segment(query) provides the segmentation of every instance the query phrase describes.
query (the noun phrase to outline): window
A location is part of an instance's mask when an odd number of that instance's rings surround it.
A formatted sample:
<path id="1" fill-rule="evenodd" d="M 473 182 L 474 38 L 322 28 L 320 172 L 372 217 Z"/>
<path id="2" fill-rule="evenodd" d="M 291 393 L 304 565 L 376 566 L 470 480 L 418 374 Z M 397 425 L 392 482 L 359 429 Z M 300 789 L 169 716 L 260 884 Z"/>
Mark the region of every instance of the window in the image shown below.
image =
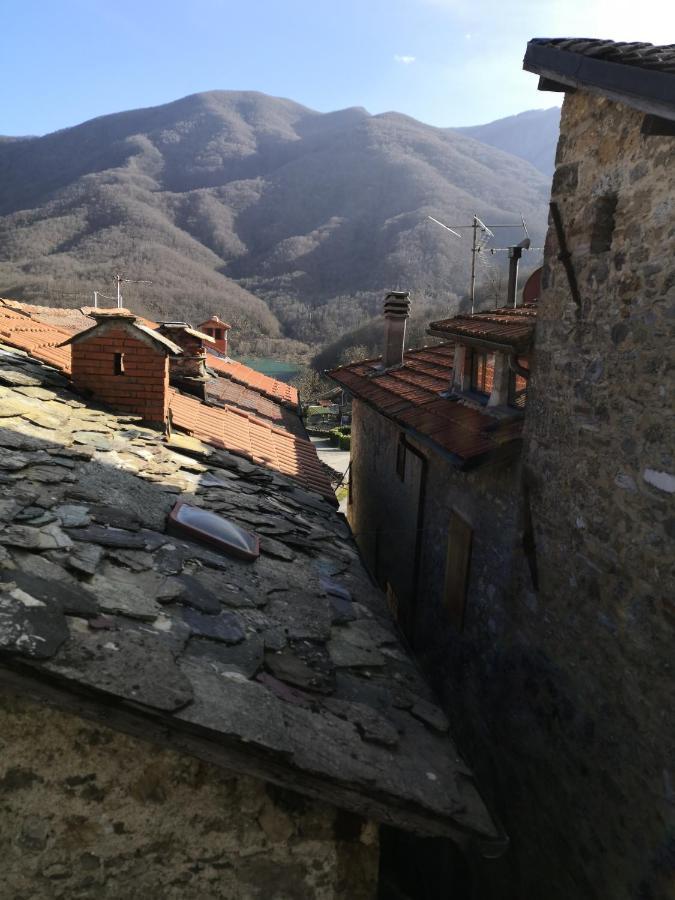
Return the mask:
<path id="1" fill-rule="evenodd" d="M 114 353 L 114 375 L 124 375 L 124 353 Z"/>
<path id="2" fill-rule="evenodd" d="M 405 481 L 406 447 L 403 436 L 400 436 L 397 448 L 396 467 L 396 474 L 401 481 Z"/>
<path id="3" fill-rule="evenodd" d="M 460 632 L 463 627 L 467 588 L 472 544 L 473 530 L 469 524 L 457 513 L 453 511 L 450 518 L 447 549 L 444 594 L 444 600 L 451 624 Z"/>
<path id="4" fill-rule="evenodd" d="M 471 389 L 476 392 L 487 396 L 491 393 L 493 384 L 494 376 L 495 358 L 494 353 L 485 353 L 473 350 L 471 364 Z"/>
<path id="5" fill-rule="evenodd" d="M 525 409 L 527 394 L 527 380 L 521 376 L 511 372 L 509 382 L 509 396 L 508 401 L 509 405 L 521 409 Z"/>

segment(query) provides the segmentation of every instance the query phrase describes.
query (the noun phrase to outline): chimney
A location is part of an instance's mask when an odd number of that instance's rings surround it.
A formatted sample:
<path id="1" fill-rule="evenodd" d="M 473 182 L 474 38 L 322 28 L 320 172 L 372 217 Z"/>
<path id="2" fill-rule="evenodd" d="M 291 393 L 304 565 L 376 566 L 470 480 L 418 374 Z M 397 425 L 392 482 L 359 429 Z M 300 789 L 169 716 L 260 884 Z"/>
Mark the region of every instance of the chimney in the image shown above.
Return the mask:
<path id="1" fill-rule="evenodd" d="M 207 381 L 206 365 L 207 345 L 214 350 L 216 341 L 208 335 L 192 328 L 187 322 L 162 322 L 157 331 L 167 337 L 174 343 L 179 346 L 182 351 L 180 356 L 171 357 L 169 361 L 169 371 L 171 383 L 187 379 L 191 381 Z"/>
<path id="2" fill-rule="evenodd" d="M 227 356 L 228 348 L 228 332 L 231 327 L 229 324 L 220 320 L 218 316 L 212 315 L 209 319 L 198 326 L 198 330 L 205 333 L 206 335 L 214 340 L 214 349 L 223 356 Z"/>
<path id="3" fill-rule="evenodd" d="M 136 317 L 127 311 L 116 309 L 107 311 L 97 310 L 93 315 L 96 325 L 73 336 L 61 344 L 71 346 L 72 380 L 74 387 L 84 393 L 127 413 L 139 415 L 149 422 L 165 423 L 169 398 L 169 357 L 181 353 L 180 347 L 157 332 L 137 322 Z"/>
<path id="4" fill-rule="evenodd" d="M 519 264 L 524 249 L 529 249 L 531 243 L 529 238 L 525 238 L 520 244 L 509 247 L 508 251 L 509 265 L 509 273 L 507 293 L 507 307 L 517 307 L 517 284 Z"/>
<path id="5" fill-rule="evenodd" d="M 406 322 L 409 317 L 410 305 L 410 292 L 391 291 L 386 295 L 384 306 L 385 329 L 384 340 L 383 366 L 385 369 L 402 365 L 404 349 L 406 326 Z"/>

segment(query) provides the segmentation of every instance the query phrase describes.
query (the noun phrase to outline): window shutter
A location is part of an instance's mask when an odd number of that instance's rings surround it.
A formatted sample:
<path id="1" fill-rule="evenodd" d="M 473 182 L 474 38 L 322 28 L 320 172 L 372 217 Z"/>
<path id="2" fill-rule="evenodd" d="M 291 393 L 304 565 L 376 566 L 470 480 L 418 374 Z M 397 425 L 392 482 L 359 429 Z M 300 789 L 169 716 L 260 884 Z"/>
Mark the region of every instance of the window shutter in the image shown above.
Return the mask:
<path id="1" fill-rule="evenodd" d="M 462 630 L 464 618 L 465 605 L 472 543 L 473 529 L 459 514 L 453 511 L 450 518 L 447 550 L 444 599 L 451 623 L 458 630 Z"/>

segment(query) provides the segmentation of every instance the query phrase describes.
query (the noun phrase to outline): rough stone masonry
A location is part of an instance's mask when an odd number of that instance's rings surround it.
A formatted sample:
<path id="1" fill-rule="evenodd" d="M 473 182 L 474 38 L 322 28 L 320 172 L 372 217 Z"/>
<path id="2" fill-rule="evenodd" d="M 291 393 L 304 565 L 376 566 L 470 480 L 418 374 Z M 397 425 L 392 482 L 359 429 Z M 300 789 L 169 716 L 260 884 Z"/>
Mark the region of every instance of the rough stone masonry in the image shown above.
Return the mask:
<path id="1" fill-rule="evenodd" d="M 523 529 L 536 553 L 521 557 L 517 587 L 494 634 L 467 636 L 461 677 L 464 702 L 452 702 L 462 747 L 483 780 L 493 774 L 498 804 L 513 842 L 513 871 L 508 881 L 519 886 L 518 900 L 541 897 L 544 883 L 548 900 L 659 900 L 675 896 L 675 865 L 673 677 L 675 490 L 672 373 L 672 321 L 675 292 L 675 143 L 672 138 L 641 135 L 643 113 L 580 90 L 565 97 L 552 198 L 558 205 L 579 287 L 581 305 L 574 303 L 553 228 L 549 230 L 525 433 Z"/>

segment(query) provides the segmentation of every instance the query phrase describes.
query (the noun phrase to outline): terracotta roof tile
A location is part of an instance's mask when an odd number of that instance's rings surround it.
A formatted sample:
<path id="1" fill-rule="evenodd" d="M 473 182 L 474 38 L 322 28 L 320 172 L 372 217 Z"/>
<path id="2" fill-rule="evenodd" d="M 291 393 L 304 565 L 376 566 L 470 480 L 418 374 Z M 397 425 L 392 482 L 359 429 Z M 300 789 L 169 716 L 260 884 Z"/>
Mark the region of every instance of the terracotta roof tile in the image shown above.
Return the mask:
<path id="1" fill-rule="evenodd" d="M 268 467 L 299 482 L 309 490 L 316 491 L 334 502 L 335 496 L 327 476 L 310 441 L 291 434 L 243 411 L 232 407 L 211 407 L 194 398 L 171 389 L 170 405 L 173 425 L 214 446 L 242 455 L 251 461 Z"/>
<path id="2" fill-rule="evenodd" d="M 335 495 L 311 442 L 276 426 L 273 421 L 259 418 L 233 406 L 219 407 L 209 406 L 194 398 L 183 395 L 172 389 L 171 402 L 174 425 L 215 446 L 244 456 L 252 461 L 291 477 L 309 490 L 317 491 L 335 503 Z M 0 301 L 0 342 L 22 350 L 34 358 L 55 367 L 66 374 L 71 372 L 71 346 L 58 346 L 74 334 L 73 330 L 47 324 Z"/>
<path id="3" fill-rule="evenodd" d="M 73 333 L 70 330 L 38 321 L 30 316 L 6 305 L 6 300 L 0 303 L 0 341 L 24 351 L 39 361 L 44 362 L 66 373 L 70 373 L 70 347 L 63 348 L 58 346 Z"/>
<path id="4" fill-rule="evenodd" d="M 498 420 L 461 402 L 458 398 L 445 395 L 450 387 L 453 371 L 454 343 L 446 343 L 435 347 L 405 352 L 403 367 L 383 372 L 379 370 L 380 359 L 364 361 L 341 367 L 327 374 L 354 395 L 389 418 L 431 440 L 442 449 L 451 453 L 464 465 L 474 463 L 487 454 L 498 450 L 501 445 L 518 438 L 522 428 L 522 420 Z"/>
<path id="5" fill-rule="evenodd" d="M 505 307 L 469 315 L 461 315 L 430 323 L 429 328 L 430 332 L 444 336 L 455 335 L 461 338 L 472 339 L 524 350 L 532 342 L 536 318 L 537 303 L 530 303 L 516 308 Z"/>
<path id="6" fill-rule="evenodd" d="M 296 412 L 279 403 L 272 400 L 260 393 L 230 379 L 218 377 L 205 383 L 206 402 L 211 405 L 227 405 L 270 421 L 270 423 L 299 437 L 307 438 L 305 429 L 300 418 Z"/>
<path id="7" fill-rule="evenodd" d="M 258 372 L 243 364 L 230 359 L 225 359 L 209 351 L 207 358 L 207 365 L 221 375 L 252 389 L 273 400 L 297 407 L 298 403 L 298 393 L 296 388 Z"/>

